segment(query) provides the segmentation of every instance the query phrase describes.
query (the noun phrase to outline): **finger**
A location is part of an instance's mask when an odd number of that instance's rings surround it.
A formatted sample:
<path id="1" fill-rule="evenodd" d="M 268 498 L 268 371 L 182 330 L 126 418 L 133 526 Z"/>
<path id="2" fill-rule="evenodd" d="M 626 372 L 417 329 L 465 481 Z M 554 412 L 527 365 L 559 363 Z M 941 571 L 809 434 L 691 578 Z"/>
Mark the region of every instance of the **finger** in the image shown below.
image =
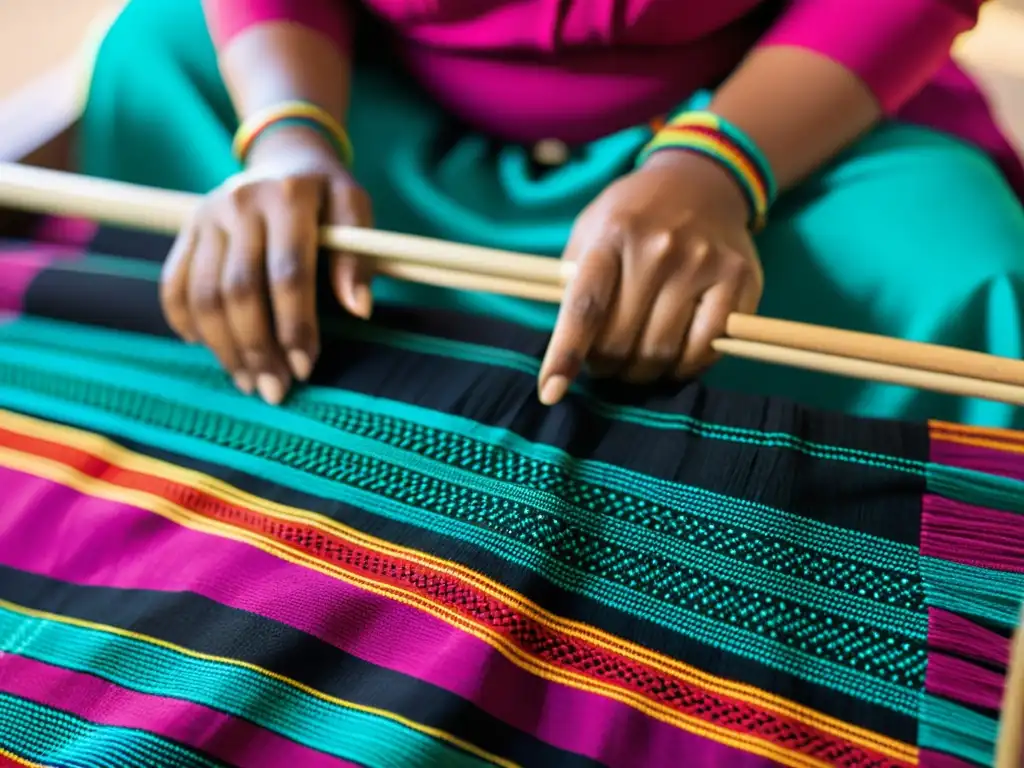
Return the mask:
<path id="1" fill-rule="evenodd" d="M 691 378 L 714 362 L 719 356 L 710 345 L 714 340 L 724 335 L 729 314 L 735 310 L 740 302 L 741 288 L 734 283 L 716 283 L 701 296 L 695 309 L 682 352 L 674 374 L 681 379 Z"/>
<path id="2" fill-rule="evenodd" d="M 623 271 L 619 289 L 609 318 L 595 342 L 592 357 L 596 371 L 600 375 L 618 374 L 633 356 L 656 297 L 663 287 L 664 276 L 669 270 L 673 255 L 672 238 L 666 234 L 649 238 L 639 246 L 627 245 L 622 259 Z"/>
<path id="3" fill-rule="evenodd" d="M 235 379 L 236 386 L 243 391 L 252 392 L 252 382 L 247 376 L 244 365 L 238 353 L 224 313 L 224 298 L 221 292 L 220 278 L 224 261 L 227 241 L 226 234 L 217 227 L 205 227 L 198 233 L 195 251 L 192 257 L 188 293 L 188 298 L 191 317 L 199 337 L 213 353 L 222 365 Z"/>
<path id="4" fill-rule="evenodd" d="M 372 272 L 366 260 L 349 253 L 336 253 L 331 255 L 330 269 L 332 290 L 341 305 L 352 314 L 365 320 L 369 319 L 372 313 L 372 294 L 371 290 Z M 352 182 L 346 180 L 332 186 L 327 201 L 326 219 L 332 224 L 365 227 L 373 227 L 372 207 L 368 197 L 363 190 Z"/>
<path id="5" fill-rule="evenodd" d="M 194 227 L 190 226 L 181 231 L 175 241 L 162 267 L 160 283 L 160 300 L 163 313 L 171 329 L 182 339 L 191 343 L 199 339 L 189 308 L 189 283 L 191 263 L 196 241 L 196 232 Z"/>
<path id="6" fill-rule="evenodd" d="M 276 347 L 282 349 L 290 371 L 298 380 L 307 380 L 320 353 L 320 343 L 316 292 L 319 206 L 315 197 L 296 199 L 294 205 L 273 211 L 266 217 L 267 257 L 267 272 L 270 283 L 270 297 L 276 332 Z"/>
<path id="7" fill-rule="evenodd" d="M 605 324 L 619 284 L 620 274 L 620 260 L 618 249 L 605 243 L 584 252 L 578 260 L 578 267 L 564 295 L 551 339 L 541 366 L 538 382 L 540 401 L 546 405 L 553 405 L 561 400 L 589 354 L 599 329 Z"/>
<path id="8" fill-rule="evenodd" d="M 371 319 L 372 311 L 372 294 L 371 289 L 372 273 L 368 267 L 365 259 L 360 259 L 356 254 L 341 253 L 331 255 L 331 279 L 333 291 L 339 302 L 352 314 L 365 320 Z"/>
<path id="9" fill-rule="evenodd" d="M 675 365 L 681 356 L 696 304 L 693 294 L 694 288 L 693 282 L 681 276 L 668 284 L 656 298 L 647 320 L 647 324 L 636 347 L 633 359 L 623 375 L 627 380 L 636 383 L 647 383 L 674 372 Z"/>
<path id="10" fill-rule="evenodd" d="M 264 400 L 273 405 L 282 401 L 291 382 L 281 353 L 273 333 L 268 305 L 264 230 L 262 221 L 255 215 L 237 217 L 232 223 L 230 239 L 220 278 L 227 322 L 237 350 L 248 374 L 251 384 Z"/>

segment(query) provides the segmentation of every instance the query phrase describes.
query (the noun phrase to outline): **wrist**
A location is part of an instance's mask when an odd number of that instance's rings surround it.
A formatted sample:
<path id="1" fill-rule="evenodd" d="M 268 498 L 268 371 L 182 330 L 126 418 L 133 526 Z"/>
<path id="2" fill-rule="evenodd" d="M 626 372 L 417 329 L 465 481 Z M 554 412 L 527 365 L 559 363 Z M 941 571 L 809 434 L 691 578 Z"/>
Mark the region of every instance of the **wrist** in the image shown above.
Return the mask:
<path id="1" fill-rule="evenodd" d="M 320 163 L 327 163 L 343 168 L 343 164 L 335 145 L 316 127 L 304 125 L 283 125 L 266 131 L 253 142 L 247 154 L 245 163 L 247 167 L 257 167 L 276 163 L 281 156 L 309 158 Z"/>
<path id="2" fill-rule="evenodd" d="M 640 167 L 640 171 L 651 170 L 662 172 L 679 173 L 701 190 L 701 197 L 718 210 L 724 212 L 727 216 L 734 217 L 745 227 L 749 221 L 752 214 L 751 206 L 742 185 L 735 175 L 714 160 L 699 153 L 685 149 L 663 149 L 649 155 Z"/>

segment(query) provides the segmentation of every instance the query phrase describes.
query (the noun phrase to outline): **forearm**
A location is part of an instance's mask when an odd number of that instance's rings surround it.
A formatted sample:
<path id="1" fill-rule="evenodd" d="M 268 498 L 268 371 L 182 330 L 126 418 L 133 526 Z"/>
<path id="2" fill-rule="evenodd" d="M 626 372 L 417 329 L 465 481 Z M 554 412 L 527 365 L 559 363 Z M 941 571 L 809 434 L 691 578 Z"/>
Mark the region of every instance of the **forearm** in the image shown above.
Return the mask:
<path id="1" fill-rule="evenodd" d="M 894 114 L 919 91 L 948 60 L 954 39 L 976 23 L 983 0 L 788 0 L 780 17 L 763 38 L 760 45 L 720 89 L 711 108 L 747 132 L 767 156 L 782 189 L 793 185 L 833 157 L 882 117 Z"/>
<path id="2" fill-rule="evenodd" d="M 716 92 L 710 109 L 745 132 L 764 154 L 776 177 L 780 189 L 791 187 L 816 170 L 876 123 L 882 116 L 882 108 L 872 92 L 855 74 L 841 64 L 810 50 L 787 46 L 772 46 L 757 49 Z"/>
<path id="3" fill-rule="evenodd" d="M 220 50 L 219 62 L 223 77 L 240 120 L 275 103 L 291 100 L 302 100 L 314 103 L 343 123 L 348 106 L 350 74 L 348 58 L 334 42 L 314 30 L 288 22 L 275 22 L 254 26 L 241 32 Z"/>
<path id="4" fill-rule="evenodd" d="M 208 26 L 218 52 L 220 69 L 240 120 L 281 101 L 303 100 L 318 105 L 343 124 L 349 98 L 349 48 L 352 22 L 346 0 L 202 0 Z"/>

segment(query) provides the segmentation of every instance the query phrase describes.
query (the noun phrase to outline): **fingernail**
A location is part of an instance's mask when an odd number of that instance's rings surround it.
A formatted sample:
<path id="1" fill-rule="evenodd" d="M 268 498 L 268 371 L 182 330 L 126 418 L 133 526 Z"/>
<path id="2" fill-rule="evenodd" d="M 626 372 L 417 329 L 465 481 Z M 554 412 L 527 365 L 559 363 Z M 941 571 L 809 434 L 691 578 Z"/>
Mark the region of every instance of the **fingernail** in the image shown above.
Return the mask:
<path id="1" fill-rule="evenodd" d="M 257 378 L 256 387 L 261 397 L 269 404 L 276 405 L 283 401 L 285 394 L 285 388 L 283 383 L 276 377 L 270 374 L 260 374 Z"/>
<path id="2" fill-rule="evenodd" d="M 370 289 L 364 285 L 359 285 L 354 288 L 353 301 L 353 313 L 365 320 L 369 320 L 372 313 L 372 295 Z"/>
<path id="3" fill-rule="evenodd" d="M 234 375 L 233 380 L 237 389 L 247 395 L 251 395 L 254 388 L 252 378 L 247 372 L 239 372 Z"/>
<path id="4" fill-rule="evenodd" d="M 293 350 L 288 352 L 287 356 L 290 367 L 295 377 L 299 380 L 304 381 L 308 379 L 312 372 L 312 362 L 310 357 L 306 352 L 299 350 Z"/>
<path id="5" fill-rule="evenodd" d="M 568 389 L 570 382 L 566 376 L 556 375 L 549 378 L 542 388 L 540 394 L 540 399 L 541 403 L 547 406 L 552 406 L 559 402 L 565 395 Z"/>

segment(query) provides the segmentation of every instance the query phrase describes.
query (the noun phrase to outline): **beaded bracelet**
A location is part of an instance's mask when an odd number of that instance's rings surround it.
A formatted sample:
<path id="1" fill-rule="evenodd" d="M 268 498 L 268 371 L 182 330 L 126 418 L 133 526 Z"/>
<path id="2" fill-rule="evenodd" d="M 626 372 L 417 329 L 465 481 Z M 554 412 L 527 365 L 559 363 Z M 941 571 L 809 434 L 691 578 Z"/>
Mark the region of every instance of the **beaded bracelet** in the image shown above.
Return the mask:
<path id="1" fill-rule="evenodd" d="M 694 152 L 715 161 L 732 175 L 741 188 L 751 210 L 751 230 L 758 231 L 765 225 L 768 211 L 777 196 L 777 185 L 767 160 L 757 147 L 742 131 L 710 111 L 682 112 L 670 118 L 662 125 L 657 127 L 653 138 L 641 151 L 637 159 L 638 166 L 657 151 L 672 149 Z"/>
<path id="2" fill-rule="evenodd" d="M 291 125 L 300 125 L 317 130 L 331 143 L 341 161 L 348 167 L 352 166 L 354 158 L 353 147 L 346 131 L 327 111 L 312 103 L 303 101 L 289 101 L 273 105 L 252 115 L 241 124 L 234 137 L 232 149 L 235 156 L 240 162 L 244 162 L 256 140 L 270 130 Z"/>

